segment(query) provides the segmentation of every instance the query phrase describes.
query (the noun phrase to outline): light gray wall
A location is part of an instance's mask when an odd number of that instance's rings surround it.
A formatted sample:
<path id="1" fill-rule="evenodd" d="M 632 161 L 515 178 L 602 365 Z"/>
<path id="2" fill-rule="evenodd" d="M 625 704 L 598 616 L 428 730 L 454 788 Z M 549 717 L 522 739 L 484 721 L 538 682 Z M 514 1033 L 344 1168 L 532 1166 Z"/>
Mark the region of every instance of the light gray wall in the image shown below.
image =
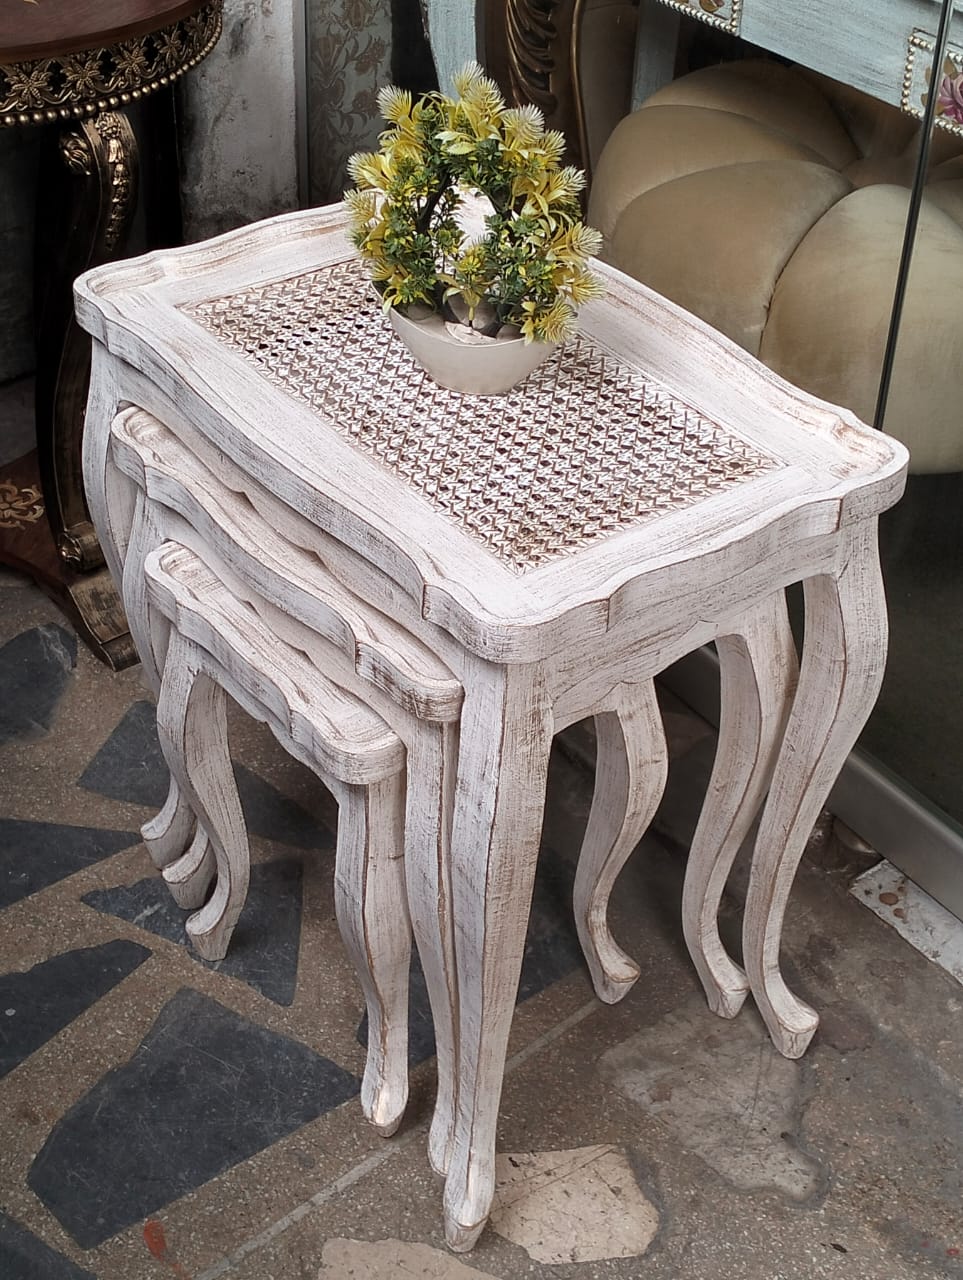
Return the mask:
<path id="1" fill-rule="evenodd" d="M 303 27 L 303 0 L 225 0 L 223 33 L 213 52 L 181 82 L 182 192 L 186 240 L 195 241 L 274 214 L 299 207 L 298 101 L 303 72 L 303 51 L 298 33 Z"/>

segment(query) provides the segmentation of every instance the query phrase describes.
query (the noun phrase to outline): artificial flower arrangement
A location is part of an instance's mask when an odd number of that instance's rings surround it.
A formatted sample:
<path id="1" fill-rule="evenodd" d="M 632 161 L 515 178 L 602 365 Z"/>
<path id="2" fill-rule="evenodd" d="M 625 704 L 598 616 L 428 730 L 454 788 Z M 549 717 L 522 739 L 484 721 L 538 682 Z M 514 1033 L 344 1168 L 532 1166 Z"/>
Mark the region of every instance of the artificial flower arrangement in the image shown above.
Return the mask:
<path id="1" fill-rule="evenodd" d="M 558 131 L 546 131 L 541 113 L 534 105 L 508 109 L 496 84 L 471 63 L 454 80 L 454 97 L 433 91 L 413 101 L 409 92 L 388 86 L 379 93 L 379 108 L 389 127 L 381 134 L 378 152 L 353 155 L 348 171 L 356 186 L 345 195 L 353 243 L 367 264 L 386 311 L 399 311 L 413 318 L 438 315 L 470 342 L 521 337 L 526 342 L 557 343 L 573 334 L 577 307 L 603 291 L 587 265 L 602 243 L 599 233 L 583 223 L 578 195 L 586 183 L 582 171 L 562 164 L 564 138 Z"/>

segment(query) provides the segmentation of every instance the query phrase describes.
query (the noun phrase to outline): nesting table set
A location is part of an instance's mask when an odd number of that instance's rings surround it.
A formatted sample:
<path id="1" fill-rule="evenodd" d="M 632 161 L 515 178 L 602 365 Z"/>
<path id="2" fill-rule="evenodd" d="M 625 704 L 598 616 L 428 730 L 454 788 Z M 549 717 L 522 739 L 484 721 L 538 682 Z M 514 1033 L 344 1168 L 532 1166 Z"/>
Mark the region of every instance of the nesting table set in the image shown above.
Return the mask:
<path id="1" fill-rule="evenodd" d="M 652 679 L 676 658 L 715 640 L 722 665 L 722 721 L 717 759 L 688 863 L 682 913 L 686 939 L 713 1009 L 733 1017 L 750 990 L 781 1053 L 799 1057 L 814 1033 L 818 1016 L 788 989 L 779 971 L 780 933 L 793 876 L 816 816 L 878 693 L 886 650 L 886 618 L 876 545 L 876 517 L 900 497 L 908 461 L 901 445 L 790 386 L 693 317 L 621 274 L 599 267 L 608 295 L 580 313 L 580 334 L 506 397 L 468 397 L 437 387 L 413 362 L 378 309 L 337 207 L 282 216 L 209 242 L 91 271 L 76 284 L 77 318 L 95 341 L 83 456 L 88 502 L 145 668 L 158 692 L 158 725 L 172 775 L 170 798 L 144 835 L 178 902 L 196 909 L 187 926 L 202 955 L 223 955 L 246 892 L 249 849 L 230 769 L 223 705 L 229 692 L 332 788 L 341 808 L 335 874 L 338 920 L 363 986 L 373 1029 L 361 1103 L 383 1133 L 399 1123 L 407 1095 L 405 1047 L 410 914 L 436 1022 L 439 1086 L 428 1156 L 445 1178 L 445 1231 L 453 1249 L 470 1249 L 484 1226 L 494 1191 L 495 1124 L 531 899 L 553 734 L 594 715 L 598 742 L 596 789 L 575 883 L 575 918 L 598 995 L 612 1002 L 629 990 L 639 970 L 609 934 L 605 910 L 616 876 L 652 818 L 665 782 L 668 757 Z M 724 951 L 715 920 L 727 873 L 761 808 L 744 924 L 744 970 Z M 805 640 L 800 670 L 785 613 L 784 587 L 805 582 Z"/>

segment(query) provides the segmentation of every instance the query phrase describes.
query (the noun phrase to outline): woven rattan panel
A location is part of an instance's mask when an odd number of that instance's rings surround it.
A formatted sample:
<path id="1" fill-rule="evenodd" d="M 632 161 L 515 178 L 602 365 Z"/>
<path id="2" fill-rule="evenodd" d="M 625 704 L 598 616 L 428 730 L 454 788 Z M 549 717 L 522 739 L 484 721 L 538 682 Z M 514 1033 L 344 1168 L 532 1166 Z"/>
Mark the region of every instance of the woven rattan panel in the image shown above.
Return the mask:
<path id="1" fill-rule="evenodd" d="M 361 265 L 353 260 L 187 308 L 207 329 L 255 363 L 265 377 L 305 402 L 519 573 L 657 515 L 692 504 L 777 464 L 582 338 L 567 344 L 507 397 L 463 396 L 439 387 L 416 365 L 380 311 Z"/>

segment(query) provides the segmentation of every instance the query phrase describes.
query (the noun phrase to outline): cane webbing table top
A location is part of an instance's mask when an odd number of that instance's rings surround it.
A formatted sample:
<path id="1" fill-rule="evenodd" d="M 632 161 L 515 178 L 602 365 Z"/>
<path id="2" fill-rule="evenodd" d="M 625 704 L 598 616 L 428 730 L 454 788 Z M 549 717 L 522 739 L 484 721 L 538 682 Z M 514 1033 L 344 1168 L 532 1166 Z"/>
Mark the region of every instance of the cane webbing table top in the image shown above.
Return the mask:
<path id="1" fill-rule="evenodd" d="M 591 542 L 671 510 L 686 508 L 748 477 L 779 466 L 777 462 L 581 336 L 562 347 L 508 396 L 465 396 L 438 386 L 415 362 L 382 316 L 361 263 L 352 259 L 186 308 L 222 342 L 245 355 L 269 381 L 305 402 L 516 572 L 525 572 Z"/>

